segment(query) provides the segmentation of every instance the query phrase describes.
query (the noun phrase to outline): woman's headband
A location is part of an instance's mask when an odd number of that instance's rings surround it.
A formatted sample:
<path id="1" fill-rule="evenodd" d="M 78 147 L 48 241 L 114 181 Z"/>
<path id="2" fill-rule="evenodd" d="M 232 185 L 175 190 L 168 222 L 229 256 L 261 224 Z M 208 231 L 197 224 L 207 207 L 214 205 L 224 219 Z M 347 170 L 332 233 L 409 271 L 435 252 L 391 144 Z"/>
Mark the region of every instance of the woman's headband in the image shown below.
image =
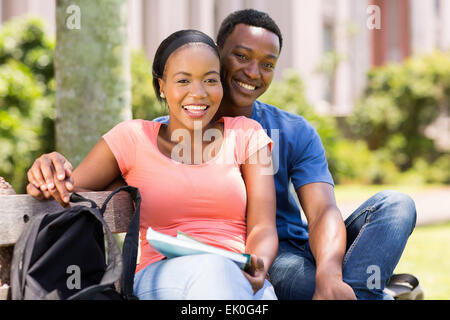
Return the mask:
<path id="1" fill-rule="evenodd" d="M 173 52 L 182 46 L 189 43 L 204 43 L 208 45 L 212 48 L 218 53 L 217 46 L 211 38 L 205 34 L 201 33 L 190 33 L 182 36 L 176 39 L 166 48 L 162 54 L 161 63 L 161 71 L 163 71 L 168 58 Z M 162 76 L 161 74 L 157 76 Z"/>

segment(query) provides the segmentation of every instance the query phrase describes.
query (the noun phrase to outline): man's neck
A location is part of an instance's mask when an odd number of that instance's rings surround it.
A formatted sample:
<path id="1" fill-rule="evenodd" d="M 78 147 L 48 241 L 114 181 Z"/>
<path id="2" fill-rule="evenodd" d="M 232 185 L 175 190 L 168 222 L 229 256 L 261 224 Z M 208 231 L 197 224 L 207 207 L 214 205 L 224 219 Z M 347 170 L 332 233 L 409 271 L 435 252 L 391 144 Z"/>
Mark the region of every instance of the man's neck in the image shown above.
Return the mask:
<path id="1" fill-rule="evenodd" d="M 225 116 L 229 117 L 244 116 L 250 118 L 251 118 L 253 111 L 253 103 L 249 106 L 245 107 L 238 107 L 226 101 L 222 101 L 222 102 L 215 116 L 215 120 L 220 119 L 220 118 Z"/>

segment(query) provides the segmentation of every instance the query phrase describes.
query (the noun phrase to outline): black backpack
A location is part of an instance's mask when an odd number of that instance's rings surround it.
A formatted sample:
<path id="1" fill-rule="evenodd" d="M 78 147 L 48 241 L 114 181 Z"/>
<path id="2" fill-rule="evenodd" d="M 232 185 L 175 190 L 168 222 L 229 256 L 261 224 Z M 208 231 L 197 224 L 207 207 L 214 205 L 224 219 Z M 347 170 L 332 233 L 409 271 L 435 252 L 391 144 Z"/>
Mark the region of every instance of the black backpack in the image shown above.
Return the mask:
<path id="1" fill-rule="evenodd" d="M 124 186 L 113 191 L 107 198 L 100 209 L 94 201 L 83 197 L 76 193 L 71 194 L 71 202 L 91 202 L 91 207 L 76 205 L 54 213 L 36 215 L 30 219 L 15 245 L 11 268 L 11 299 L 16 300 L 33 300 L 76 299 L 113 300 L 136 299 L 133 293 L 133 283 L 137 256 L 139 233 L 139 217 L 141 197 L 137 188 Z M 108 202 L 118 191 L 126 191 L 130 193 L 135 203 L 135 210 L 124 241 L 122 255 L 118 245 L 103 217 Z M 120 293 L 115 288 L 115 283 L 120 279 Z M 105 238 L 106 236 L 107 249 L 105 253 Z"/>

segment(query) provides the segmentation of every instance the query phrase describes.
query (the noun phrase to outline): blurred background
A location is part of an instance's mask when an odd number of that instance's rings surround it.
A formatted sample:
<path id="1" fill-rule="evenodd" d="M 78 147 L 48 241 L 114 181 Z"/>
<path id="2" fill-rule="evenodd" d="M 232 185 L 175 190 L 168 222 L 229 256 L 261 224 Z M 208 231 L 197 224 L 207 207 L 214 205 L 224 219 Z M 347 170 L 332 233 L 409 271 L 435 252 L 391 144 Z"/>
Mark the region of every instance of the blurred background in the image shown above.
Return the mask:
<path id="1" fill-rule="evenodd" d="M 234 10 L 252 8 L 267 12 L 279 25 L 284 37 L 284 43 L 273 84 L 260 100 L 304 116 L 313 124 L 320 134 L 336 184 L 336 198 L 344 218 L 374 193 L 386 189 L 393 189 L 407 193 L 415 199 L 418 216 L 417 225 L 395 272 L 408 272 L 418 277 L 428 299 L 450 299 L 450 185 L 450 1 L 446 0 L 227 0 L 115 0 L 123 3 L 122 17 L 125 22 L 125 35 L 130 77 L 130 106 L 133 118 L 152 119 L 166 113 L 166 109 L 158 104 L 152 89 L 151 59 L 160 41 L 175 30 L 186 28 L 200 29 L 214 38 L 222 19 Z M 1 0 L 0 9 L 0 175 L 12 184 L 17 193 L 25 193 L 26 173 L 36 156 L 59 148 L 57 141 L 58 112 L 55 108 L 57 97 L 54 62 L 58 23 L 54 17 L 59 3 L 52 0 Z M 91 5 L 89 13 L 101 16 L 98 23 L 108 22 L 108 12 Z M 81 18 L 86 13 L 81 5 Z"/>

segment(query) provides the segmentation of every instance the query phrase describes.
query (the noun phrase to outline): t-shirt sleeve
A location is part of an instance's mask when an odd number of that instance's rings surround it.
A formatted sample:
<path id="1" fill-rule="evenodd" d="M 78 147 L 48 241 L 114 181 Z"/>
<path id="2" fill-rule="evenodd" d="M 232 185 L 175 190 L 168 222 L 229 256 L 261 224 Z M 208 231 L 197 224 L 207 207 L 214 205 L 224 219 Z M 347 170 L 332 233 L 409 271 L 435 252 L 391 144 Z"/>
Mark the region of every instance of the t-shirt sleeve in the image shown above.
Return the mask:
<path id="1" fill-rule="evenodd" d="M 154 119 L 152 121 L 160 122 L 161 123 L 168 124 L 169 122 L 169 116 L 167 115 L 163 116 L 161 116 Z"/>
<path id="2" fill-rule="evenodd" d="M 136 140 L 137 142 L 136 130 L 139 123 L 133 119 L 129 121 L 125 121 L 118 124 L 105 134 L 103 135 L 103 139 L 104 139 L 117 160 L 122 176 L 125 176 L 134 165 L 135 161 L 136 151 Z"/>
<path id="3" fill-rule="evenodd" d="M 317 182 L 323 182 L 328 183 L 334 186 L 334 182 L 328 167 L 325 151 L 319 135 L 313 127 L 307 125 L 307 130 L 300 135 L 298 135 L 293 143 L 293 150 L 291 160 L 291 164 L 289 167 L 289 174 L 293 184 L 296 189 L 306 184 Z"/>
<path id="4" fill-rule="evenodd" d="M 259 123 L 253 120 L 241 116 L 234 127 L 234 129 L 238 131 L 237 138 L 237 157 L 238 163 L 242 164 L 251 156 L 266 146 L 268 146 L 270 151 L 272 152 L 273 142 L 267 134 Z"/>

